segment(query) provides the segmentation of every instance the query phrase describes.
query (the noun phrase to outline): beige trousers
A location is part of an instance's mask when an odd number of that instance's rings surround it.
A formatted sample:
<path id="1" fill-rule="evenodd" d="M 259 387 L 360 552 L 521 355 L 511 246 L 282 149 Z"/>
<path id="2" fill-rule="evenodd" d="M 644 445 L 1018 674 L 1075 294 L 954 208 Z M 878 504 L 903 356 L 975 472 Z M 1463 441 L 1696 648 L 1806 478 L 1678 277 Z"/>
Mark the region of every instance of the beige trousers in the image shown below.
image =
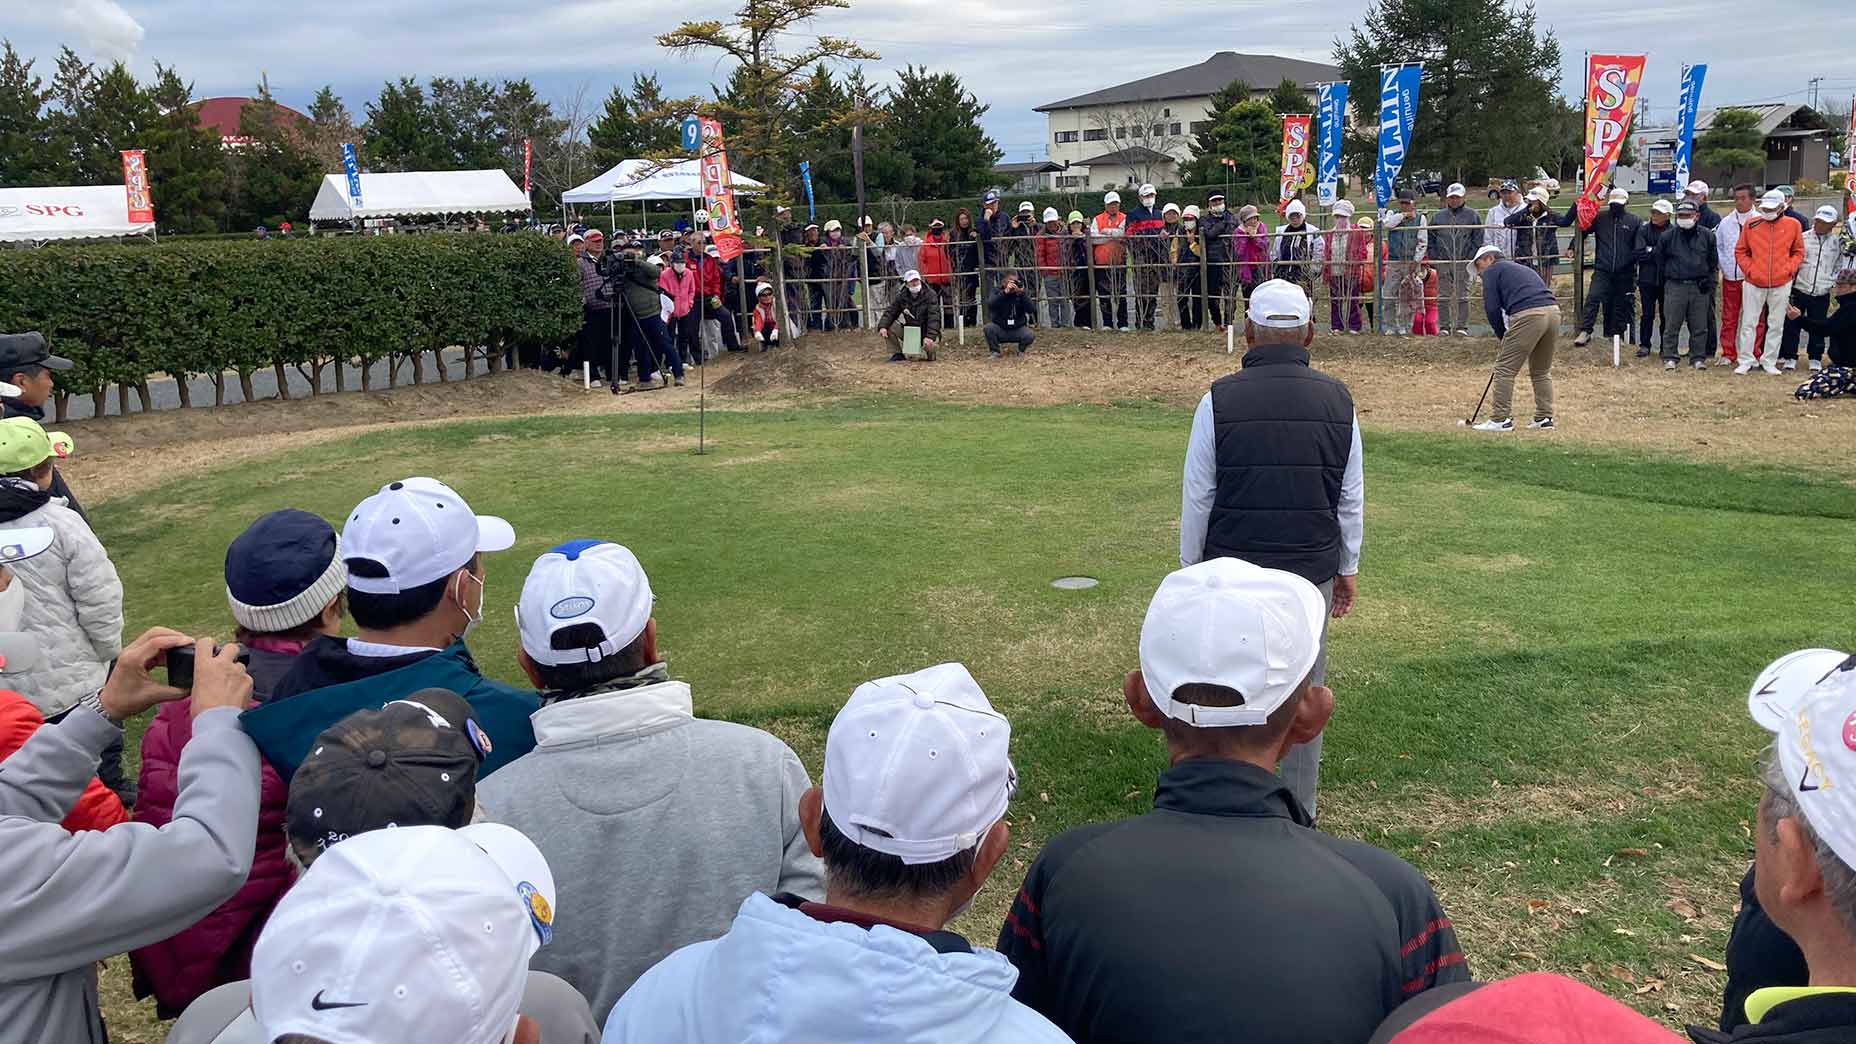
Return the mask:
<path id="1" fill-rule="evenodd" d="M 1494 368 L 1493 394 L 1490 417 L 1494 420 L 1511 419 L 1514 381 L 1524 364 L 1527 368 L 1532 382 L 1536 420 L 1551 417 L 1554 411 L 1551 369 L 1562 315 L 1556 304 L 1527 310 L 1508 317 L 1507 330 L 1501 342 Z"/>

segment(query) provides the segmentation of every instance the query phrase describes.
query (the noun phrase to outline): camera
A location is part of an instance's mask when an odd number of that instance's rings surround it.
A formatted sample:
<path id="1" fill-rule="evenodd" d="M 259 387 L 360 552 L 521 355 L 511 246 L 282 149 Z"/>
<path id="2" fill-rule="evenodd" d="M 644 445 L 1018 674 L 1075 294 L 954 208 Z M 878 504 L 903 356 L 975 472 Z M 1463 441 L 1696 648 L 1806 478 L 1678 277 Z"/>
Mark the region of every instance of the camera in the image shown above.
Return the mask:
<path id="1" fill-rule="evenodd" d="M 196 648 L 192 644 L 168 650 L 165 655 L 165 659 L 168 685 L 178 689 L 189 690 L 193 687 L 196 659 Z M 236 658 L 241 665 L 249 667 L 251 658 L 249 649 L 241 648 Z"/>

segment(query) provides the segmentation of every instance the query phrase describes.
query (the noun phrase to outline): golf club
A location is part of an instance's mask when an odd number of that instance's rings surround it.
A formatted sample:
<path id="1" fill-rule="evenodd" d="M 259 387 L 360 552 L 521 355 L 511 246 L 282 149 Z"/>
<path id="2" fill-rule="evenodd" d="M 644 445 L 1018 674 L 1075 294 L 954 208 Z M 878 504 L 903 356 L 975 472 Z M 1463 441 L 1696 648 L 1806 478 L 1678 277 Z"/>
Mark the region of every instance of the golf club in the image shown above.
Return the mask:
<path id="1" fill-rule="evenodd" d="M 1483 404 L 1492 385 L 1494 374 L 1492 371 L 1482 394 L 1470 418 L 1459 421 L 1459 426 L 1473 426 Z"/>

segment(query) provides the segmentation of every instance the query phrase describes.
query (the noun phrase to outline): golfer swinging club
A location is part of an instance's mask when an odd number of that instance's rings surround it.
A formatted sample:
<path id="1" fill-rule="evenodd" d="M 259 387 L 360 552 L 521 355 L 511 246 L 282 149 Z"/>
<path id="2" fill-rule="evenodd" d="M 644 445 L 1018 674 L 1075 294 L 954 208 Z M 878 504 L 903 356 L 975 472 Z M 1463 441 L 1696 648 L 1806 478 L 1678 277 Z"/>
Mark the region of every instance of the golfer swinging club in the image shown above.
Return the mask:
<path id="1" fill-rule="evenodd" d="M 1475 430 L 1492 432 L 1513 431 L 1512 406 L 1514 380 L 1523 364 L 1527 364 L 1533 388 L 1536 415 L 1529 428 L 1550 430 L 1555 426 L 1551 369 L 1562 313 L 1549 288 L 1535 270 L 1504 258 L 1498 248 L 1484 245 L 1474 254 L 1473 264 L 1482 281 L 1485 312 L 1493 331 L 1501 340 L 1491 380 L 1493 395 L 1489 420 L 1472 424 Z"/>

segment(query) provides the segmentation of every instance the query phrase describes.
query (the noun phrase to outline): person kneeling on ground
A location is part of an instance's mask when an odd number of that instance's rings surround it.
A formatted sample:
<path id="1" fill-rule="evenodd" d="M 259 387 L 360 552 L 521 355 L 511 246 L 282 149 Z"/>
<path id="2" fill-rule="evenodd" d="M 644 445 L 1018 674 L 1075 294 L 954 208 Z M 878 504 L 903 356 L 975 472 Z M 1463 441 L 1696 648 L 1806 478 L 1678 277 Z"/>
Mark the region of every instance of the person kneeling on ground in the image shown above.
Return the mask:
<path id="1" fill-rule="evenodd" d="M 1794 391 L 1798 399 L 1838 397 L 1856 395 L 1856 267 L 1839 271 L 1834 288 L 1837 310 L 1826 318 L 1812 317 L 1794 305 L 1787 310 L 1788 317 L 1799 323 L 1806 332 L 1828 337 L 1828 366 Z"/>
<path id="2" fill-rule="evenodd" d="M 537 957 L 536 968 L 560 975 L 586 996 L 601 1019 L 641 974 L 678 947 L 724 934 L 735 909 L 752 893 L 824 896 L 823 869 L 802 832 L 798 801 L 812 784 L 801 761 L 784 742 L 758 729 L 694 716 L 690 685 L 671 679 L 658 651 L 652 587 L 632 551 L 614 542 L 583 540 L 562 544 L 536 559 L 517 604 L 520 667 L 544 694 L 544 705 L 532 718 L 541 745 L 484 783 L 481 793 L 498 820 L 528 833 L 559 873 L 562 898 L 580 919 L 559 931 L 555 945 Z M 588 790 L 578 780 L 628 780 L 617 790 Z M 675 879 L 674 894 L 661 891 L 661 882 Z"/>
<path id="3" fill-rule="evenodd" d="M 1561 317 L 1555 297 L 1535 270 L 1503 258 L 1497 247 L 1485 246 L 1478 248 L 1471 262 L 1482 280 L 1485 315 L 1501 344 L 1494 367 L 1490 419 L 1475 425 L 1475 430 L 1493 432 L 1513 430 L 1512 405 L 1514 380 L 1524 363 L 1530 372 L 1535 405 L 1535 418 L 1528 426 L 1537 430 L 1554 428 L 1554 409 L 1551 371 Z"/>
<path id="4" fill-rule="evenodd" d="M 1009 273 L 1004 279 L 1000 292 L 991 298 L 987 306 L 988 319 L 984 331 L 991 359 L 1000 359 L 1002 343 L 1017 344 L 1018 355 L 1023 356 L 1035 339 L 1030 327 L 1035 324 L 1036 315 L 1035 308 L 1024 294 L 1018 276 Z"/>
<path id="5" fill-rule="evenodd" d="M 929 362 L 934 359 L 936 346 L 942 331 L 942 303 L 939 293 L 925 284 L 919 271 L 911 270 L 904 273 L 902 289 L 893 296 L 878 325 L 878 332 L 893 350 L 889 362 L 904 362 L 906 357 L 902 350 L 903 327 L 914 326 L 921 328 L 921 348 Z"/>
<path id="6" fill-rule="evenodd" d="M 1319 734 L 1333 711 L 1333 692 L 1308 681 L 1317 659 L 1326 607 L 1320 591 L 1301 576 L 1220 557 L 1176 571 L 1160 584 L 1140 630 L 1140 669 L 1126 676 L 1123 695 L 1136 720 L 1164 735 L 1169 766 L 1159 777 L 1152 813 L 1073 829 L 1051 840 L 1030 868 L 997 942 L 1021 973 L 1013 995 L 1083 1042 L 1244 1041 L 1250 1044 L 1359 1044 L 1410 995 L 1470 976 L 1450 922 L 1422 874 L 1390 852 L 1319 832 L 1276 770 L 1284 751 Z"/>
<path id="7" fill-rule="evenodd" d="M 752 317 L 752 329 L 759 341 L 763 353 L 778 345 L 781 337 L 774 287 L 763 281 L 756 286 L 756 301 Z"/>
<path id="8" fill-rule="evenodd" d="M 371 831 L 430 826 L 460 830 L 478 818 L 477 775 L 483 755 L 471 707 L 452 692 L 430 688 L 376 710 L 357 711 L 319 735 L 313 754 L 294 777 L 288 793 L 288 814 L 278 834 L 296 874 L 307 873 L 321 857 L 341 843 Z M 169 1033 L 166 1044 L 269 1044 L 251 1010 L 252 982 L 244 979 L 215 988 L 192 1003 Z M 599 1032 L 584 999 L 563 980 L 539 971 L 530 971 L 519 1010 L 539 1024 L 543 1044 L 592 1044 Z"/>
<path id="9" fill-rule="evenodd" d="M 952 663 L 861 685 L 835 719 L 826 738 L 822 787 L 808 790 L 798 805 L 807 843 L 826 866 L 826 902 L 751 894 L 722 938 L 686 946 L 644 974 L 617 1004 L 605 1026 L 604 1042 L 839 1041 L 878 1044 L 903 1041 L 1056 1042 L 1069 1039 L 1009 996 L 1016 973 L 999 953 L 977 949 L 944 926 L 971 901 L 1010 846 L 1005 814 L 1018 780 L 1009 757 L 1010 724 L 991 705 L 964 666 Z"/>

